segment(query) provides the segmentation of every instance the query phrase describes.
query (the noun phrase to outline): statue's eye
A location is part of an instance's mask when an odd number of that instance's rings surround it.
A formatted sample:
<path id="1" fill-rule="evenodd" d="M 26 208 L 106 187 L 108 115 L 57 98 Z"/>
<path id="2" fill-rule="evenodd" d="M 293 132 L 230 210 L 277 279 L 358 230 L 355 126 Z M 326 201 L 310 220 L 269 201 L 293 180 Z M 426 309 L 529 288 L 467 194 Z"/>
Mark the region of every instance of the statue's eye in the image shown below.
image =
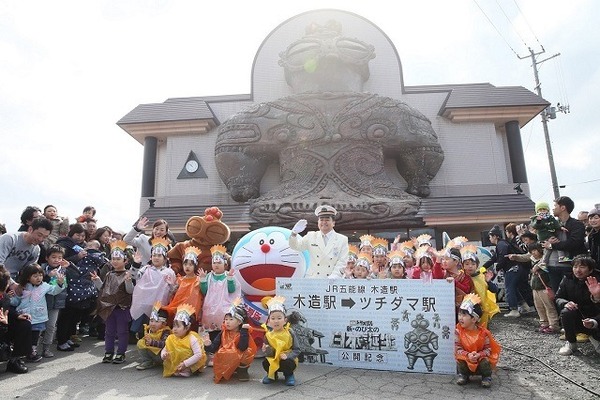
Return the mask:
<path id="1" fill-rule="evenodd" d="M 275 240 L 274 239 L 270 239 L 269 242 L 272 246 L 275 242 Z"/>
<path id="2" fill-rule="evenodd" d="M 262 239 L 259 241 L 259 245 L 263 245 L 265 243 L 264 239 Z"/>

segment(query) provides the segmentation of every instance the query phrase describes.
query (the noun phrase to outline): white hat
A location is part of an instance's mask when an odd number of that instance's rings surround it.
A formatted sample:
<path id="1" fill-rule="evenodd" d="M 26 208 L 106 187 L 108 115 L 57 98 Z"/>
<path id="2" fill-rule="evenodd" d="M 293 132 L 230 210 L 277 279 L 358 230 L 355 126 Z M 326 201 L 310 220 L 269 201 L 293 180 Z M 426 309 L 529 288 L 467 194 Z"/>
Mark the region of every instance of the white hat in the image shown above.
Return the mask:
<path id="1" fill-rule="evenodd" d="M 332 218 L 337 215 L 337 211 L 334 207 L 327 205 L 320 205 L 322 206 L 318 206 L 315 210 L 315 215 L 318 217 L 324 216 L 323 217 L 331 216 Z"/>

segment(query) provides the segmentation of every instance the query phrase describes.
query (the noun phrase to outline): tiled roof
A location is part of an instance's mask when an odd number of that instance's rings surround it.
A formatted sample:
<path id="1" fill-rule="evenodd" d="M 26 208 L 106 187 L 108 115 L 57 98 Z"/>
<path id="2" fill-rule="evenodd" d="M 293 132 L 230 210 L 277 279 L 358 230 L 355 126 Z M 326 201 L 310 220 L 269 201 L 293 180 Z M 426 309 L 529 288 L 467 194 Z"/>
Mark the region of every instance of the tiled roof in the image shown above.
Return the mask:
<path id="1" fill-rule="evenodd" d="M 503 215 L 513 213 L 525 213 L 529 212 L 534 213 L 535 204 L 530 198 L 522 194 L 506 194 L 500 195 L 464 196 L 428 198 L 422 199 L 422 203 L 419 211 L 417 215 L 421 217 L 444 216 L 471 215 L 475 214 L 482 215 Z"/>
<path id="2" fill-rule="evenodd" d="M 408 94 L 416 93 L 439 92 L 450 92 L 441 110 L 455 108 L 505 107 L 534 105 L 535 106 L 548 106 L 550 103 L 529 90 L 521 86 L 513 86 L 497 87 L 489 83 L 478 83 L 474 84 L 452 85 L 429 85 L 405 87 L 405 92 Z"/>
<path id="3" fill-rule="evenodd" d="M 154 221 L 158 219 L 165 219 L 168 223 L 174 227 L 184 227 L 188 219 L 192 216 L 196 215 L 200 216 L 204 215 L 205 209 L 215 205 L 199 206 L 156 207 L 149 208 L 144 212 L 143 216 L 147 217 L 150 221 Z M 228 225 L 250 224 L 256 222 L 249 215 L 249 204 L 240 204 L 238 205 L 218 205 L 223 213 L 222 221 Z"/>
<path id="4" fill-rule="evenodd" d="M 153 122 L 178 121 L 205 119 L 213 119 L 214 115 L 208 106 L 206 102 L 198 98 L 199 99 L 191 99 L 187 101 L 168 101 L 163 103 L 141 104 L 136 107 L 126 115 L 119 120 L 116 124 L 129 124 Z"/>

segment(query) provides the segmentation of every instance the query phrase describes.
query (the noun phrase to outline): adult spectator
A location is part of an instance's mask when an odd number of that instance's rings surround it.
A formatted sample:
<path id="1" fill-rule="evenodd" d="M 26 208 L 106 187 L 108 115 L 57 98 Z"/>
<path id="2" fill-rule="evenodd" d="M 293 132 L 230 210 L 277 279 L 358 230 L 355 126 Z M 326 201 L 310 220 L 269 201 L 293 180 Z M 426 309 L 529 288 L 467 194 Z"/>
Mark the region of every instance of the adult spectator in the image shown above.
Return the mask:
<path id="1" fill-rule="evenodd" d="M 571 261 L 578 255 L 583 255 L 588 253 L 585 245 L 585 227 L 583 223 L 569 216 L 575 207 L 573 200 L 566 196 L 561 196 L 554 201 L 553 215 L 559 219 L 563 228 L 557 235 L 551 237 L 543 243 L 543 247 L 547 249 L 552 250 L 549 255 L 547 263 L 551 287 L 556 292 L 563 277 L 572 274 Z M 566 255 L 561 259 L 559 258 L 557 250 L 563 251 Z"/>
<path id="2" fill-rule="evenodd" d="M 0 344 L 7 353 L 8 361 L 6 371 L 20 374 L 28 372 L 28 368 L 24 365 L 23 358 L 31 353 L 31 324 L 28 318 L 29 314 L 23 314 L 19 315 L 14 308 L 10 306 L 9 286 L 11 278 L 9 273 L 4 266 L 0 265 Z M 9 350 L 12 343 L 12 351 Z"/>
<path id="3" fill-rule="evenodd" d="M 151 242 L 154 238 L 162 238 L 170 240 L 172 246 L 174 242 L 169 235 L 168 237 L 169 231 L 168 222 L 163 219 L 158 219 L 153 223 L 151 236 L 146 235 L 144 232 L 148 225 L 149 219 L 146 217 L 140 217 L 129 232 L 125 235 L 123 239 L 126 243 L 135 247 L 140 252 L 142 265 L 147 265 L 151 259 L 151 251 L 152 247 Z"/>
<path id="4" fill-rule="evenodd" d="M 26 232 L 8 233 L 4 235 L 0 236 L 0 264 L 3 264 L 9 272 L 14 281 L 22 268 L 31 263 L 37 262 L 40 252 L 40 244 L 48 237 L 51 232 L 53 227 L 50 221 L 42 217 L 33 220 L 32 224 L 28 228 Z"/>
<path id="5" fill-rule="evenodd" d="M 536 234 L 529 231 L 525 232 L 519 236 L 521 241 L 524 245 L 528 246 L 533 243 L 537 243 L 537 236 Z"/>
<path id="6" fill-rule="evenodd" d="M 329 276 L 342 278 L 348 251 L 348 238 L 344 235 L 334 232 L 335 221 L 334 218 L 337 214 L 337 210 L 333 206 L 325 205 L 316 207 L 315 214 L 318 218 L 318 225 L 319 231 L 310 231 L 304 237 L 297 235 L 306 228 L 307 220 L 302 219 L 297 222 L 292 229 L 292 233 L 289 239 L 289 244 L 291 248 L 300 251 L 308 250 L 310 257 L 310 263 L 305 277 L 320 278 L 324 278 Z"/>
<path id="7" fill-rule="evenodd" d="M 577 220 L 578 220 L 584 224 L 585 228 L 586 235 L 588 235 L 592 229 L 590 225 L 589 224 L 589 212 L 587 211 L 579 211 L 577 216 Z"/>
<path id="8" fill-rule="evenodd" d="M 58 239 L 56 243 L 65 249 L 65 254 L 63 258 L 72 263 L 77 264 L 82 259 L 87 256 L 87 252 L 85 249 L 85 241 L 86 231 L 84 226 L 78 222 L 74 224 L 70 225 L 68 235 Z"/>
<path id="9" fill-rule="evenodd" d="M 38 207 L 32 206 L 28 206 L 22 213 L 20 218 L 21 224 L 18 230 L 19 232 L 23 232 L 27 231 L 28 227 L 32 224 L 33 220 L 38 218 L 42 215 L 42 211 Z"/>
<path id="10" fill-rule="evenodd" d="M 593 259 L 586 256 L 578 256 L 573 260 L 572 275 L 565 277 L 561 282 L 557 292 L 555 301 L 558 308 L 567 343 L 559 350 L 559 354 L 564 355 L 572 355 L 577 349 L 577 342 L 587 341 L 587 335 L 595 335 L 595 340 L 600 339 L 598 332 L 584 327 L 584 321 L 590 319 L 597 319 L 600 314 L 600 304 L 595 302 L 594 294 L 591 291 L 590 282 L 600 280 L 600 274 L 596 269 L 596 264 Z M 584 334 L 584 338 L 580 339 L 580 334 Z"/>
<path id="11" fill-rule="evenodd" d="M 496 262 L 496 271 L 504 271 L 506 297 L 510 310 L 504 317 L 520 317 L 519 305 L 527 312 L 529 307 L 524 297 L 518 290 L 523 281 L 527 282 L 528 270 L 517 262 L 508 258 L 509 254 L 518 254 L 522 253 L 519 247 L 502 238 L 502 230 L 499 225 L 494 225 L 488 234 L 490 242 L 497 247 L 494 254 L 483 266 L 487 269 Z"/>
<path id="12" fill-rule="evenodd" d="M 83 224 L 86 230 L 86 234 L 85 239 L 86 242 L 93 239 L 93 237 L 95 234 L 97 230 L 97 221 L 93 218 L 89 217 L 87 218 L 86 218 Z"/>
<path id="13" fill-rule="evenodd" d="M 591 258 L 595 261 L 597 265 L 600 265 L 600 203 L 595 208 L 589 211 L 588 216 L 588 220 L 591 230 L 588 236 L 588 246 Z"/>

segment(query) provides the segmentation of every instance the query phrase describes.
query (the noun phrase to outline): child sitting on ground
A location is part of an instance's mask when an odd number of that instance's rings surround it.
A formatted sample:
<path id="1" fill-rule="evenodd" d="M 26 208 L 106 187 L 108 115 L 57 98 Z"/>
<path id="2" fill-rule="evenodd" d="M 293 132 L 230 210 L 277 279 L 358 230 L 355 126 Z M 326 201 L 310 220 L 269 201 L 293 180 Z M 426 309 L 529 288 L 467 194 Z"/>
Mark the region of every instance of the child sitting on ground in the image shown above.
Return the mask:
<path id="1" fill-rule="evenodd" d="M 132 302 L 132 295 L 134 288 L 130 272 L 126 270 L 127 256 L 125 252 L 127 245 L 123 240 L 111 242 L 111 260 L 112 270 L 106 274 L 104 281 L 94 272 L 92 272 L 92 279 L 99 292 L 97 314 L 103 321 L 105 325 L 105 354 L 101 363 L 122 364 L 125 360 L 125 353 L 127 349 L 129 335 L 130 309 Z M 117 339 L 118 343 L 116 356 L 114 352 Z"/>
<path id="2" fill-rule="evenodd" d="M 138 352 L 142 362 L 136 366 L 137 371 L 152 368 L 157 365 L 162 365 L 162 360 L 160 354 L 165 345 L 167 338 L 171 333 L 171 329 L 167 324 L 168 312 L 161 308 L 160 302 L 156 302 L 151 312 L 149 324 L 144 325 L 144 336 L 137 342 Z"/>
<path id="3" fill-rule="evenodd" d="M 190 305 L 186 304 L 182 304 L 177 309 L 174 320 L 172 332 L 168 337 L 164 347 L 161 352 L 161 358 L 163 361 L 163 377 L 177 376 L 188 377 L 194 373 L 200 371 L 205 367 L 206 357 L 202 340 L 198 333 L 190 329 L 195 319 L 196 310 Z"/>
<path id="4" fill-rule="evenodd" d="M 459 385 L 466 385 L 469 381 L 471 375 L 482 375 L 481 386 L 487 388 L 491 387 L 492 379 L 492 370 L 496 365 L 501 350 L 500 346 L 491 333 L 486 329 L 477 324 L 483 313 L 480 303 L 481 301 L 478 295 L 472 293 L 465 296 L 459 308 L 458 319 L 455 335 L 455 357 L 457 362 L 458 376 L 456 383 Z"/>
<path id="5" fill-rule="evenodd" d="M 272 384 L 277 378 L 277 373 L 280 372 L 284 374 L 286 386 L 295 386 L 295 381 L 294 372 L 298 364 L 298 357 L 300 353 L 297 340 L 287 321 L 286 311 L 284 304 L 285 298 L 277 296 L 267 301 L 268 313 L 267 323 L 262 325 L 266 332 L 263 347 L 263 351 L 266 356 L 262 363 L 263 367 L 267 373 L 261 382 L 264 384 Z"/>
<path id="6" fill-rule="evenodd" d="M 209 340 L 205 341 L 206 349 L 207 353 L 214 353 L 213 365 L 214 377 L 214 382 L 217 383 L 222 379 L 229 380 L 235 371 L 239 381 L 249 381 L 248 369 L 254 358 L 257 350 L 255 342 L 249 335 L 249 330 L 250 326 L 247 323 L 247 313 L 244 307 L 241 303 L 241 299 L 237 299 L 225 316 L 223 325 L 220 333 L 212 342 Z"/>

